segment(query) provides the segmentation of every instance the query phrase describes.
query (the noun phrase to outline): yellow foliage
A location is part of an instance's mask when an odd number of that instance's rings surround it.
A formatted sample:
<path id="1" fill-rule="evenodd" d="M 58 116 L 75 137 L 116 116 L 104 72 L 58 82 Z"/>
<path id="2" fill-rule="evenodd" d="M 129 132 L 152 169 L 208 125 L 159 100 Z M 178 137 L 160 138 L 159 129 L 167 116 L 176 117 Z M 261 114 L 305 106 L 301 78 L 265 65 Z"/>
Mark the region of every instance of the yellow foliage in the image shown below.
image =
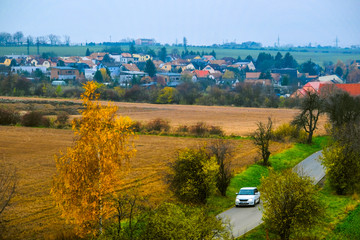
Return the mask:
<path id="1" fill-rule="evenodd" d="M 99 85 L 93 82 L 89 82 L 84 86 L 85 90 L 81 97 L 85 108 L 81 113 L 83 117 L 79 120 L 73 122 L 72 126 L 76 139 L 73 147 L 68 148 L 66 153 L 55 157 L 57 173 L 54 177 L 53 187 L 51 191 L 57 204 L 62 211 L 64 217 L 70 222 L 78 226 L 77 233 L 81 236 L 88 234 L 96 235 L 98 228 L 101 234 L 102 221 L 108 217 L 112 210 L 111 204 L 107 200 L 114 192 L 114 188 L 120 184 L 119 179 L 120 174 L 124 172 L 124 166 L 130 158 L 135 154 L 135 150 L 129 143 L 129 137 L 134 134 L 131 129 L 132 121 L 127 117 L 116 117 L 117 107 L 108 105 L 102 107 L 98 101 L 99 94 L 95 92 Z"/>

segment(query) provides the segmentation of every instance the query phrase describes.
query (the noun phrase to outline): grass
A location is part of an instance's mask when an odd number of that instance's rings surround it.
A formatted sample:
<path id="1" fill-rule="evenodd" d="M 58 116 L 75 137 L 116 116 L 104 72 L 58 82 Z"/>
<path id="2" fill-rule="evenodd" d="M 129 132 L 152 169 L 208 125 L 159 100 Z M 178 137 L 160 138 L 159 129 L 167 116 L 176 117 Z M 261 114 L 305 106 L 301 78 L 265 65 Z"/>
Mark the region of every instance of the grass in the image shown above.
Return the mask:
<path id="1" fill-rule="evenodd" d="M 250 166 L 243 172 L 234 176 L 231 181 L 230 185 L 228 188 L 226 197 L 218 196 L 213 196 L 208 199 L 208 204 L 210 209 L 212 213 L 217 214 L 233 206 L 234 205 L 235 193 L 238 192 L 241 187 L 252 186 L 259 186 L 261 177 L 269 175 L 269 168 L 259 164 L 255 164 Z M 328 139 L 327 137 L 315 137 L 313 145 L 303 144 L 297 143 L 291 148 L 270 157 L 269 161 L 274 169 L 274 170 L 279 171 L 289 168 L 291 168 L 313 153 L 321 150 L 326 143 Z"/>
<path id="2" fill-rule="evenodd" d="M 188 51 L 201 52 L 203 51 L 208 53 L 215 49 L 218 59 L 225 57 L 232 57 L 236 59 L 239 55 L 243 60 L 249 55 L 256 59 L 260 52 L 264 52 L 269 53 L 274 56 L 279 52 L 284 56 L 289 51 L 300 64 L 309 60 L 309 59 L 318 64 L 322 65 L 326 62 L 331 61 L 335 63 L 339 60 L 346 62 L 350 60 L 355 60 L 360 59 L 360 50 L 356 49 L 314 48 L 290 48 L 274 49 L 270 48 L 252 49 L 231 49 L 207 47 L 200 47 L 188 47 Z M 41 55 L 44 52 L 53 52 L 59 56 L 85 56 L 87 47 L 92 52 L 104 51 L 108 46 L 99 45 L 91 46 L 87 46 L 40 46 L 39 51 Z M 6 47 L 2 46 L 0 49 L 0 55 L 19 54 L 27 54 L 27 46 L 12 46 Z M 176 49 L 181 53 L 184 49 L 181 47 L 166 46 L 168 54 L 169 53 Z M 30 55 L 34 55 L 37 54 L 37 50 L 36 46 L 31 46 L 29 50 Z M 156 52 L 158 52 L 162 46 L 149 46 Z M 129 46 L 121 46 L 121 50 L 127 51 Z"/>

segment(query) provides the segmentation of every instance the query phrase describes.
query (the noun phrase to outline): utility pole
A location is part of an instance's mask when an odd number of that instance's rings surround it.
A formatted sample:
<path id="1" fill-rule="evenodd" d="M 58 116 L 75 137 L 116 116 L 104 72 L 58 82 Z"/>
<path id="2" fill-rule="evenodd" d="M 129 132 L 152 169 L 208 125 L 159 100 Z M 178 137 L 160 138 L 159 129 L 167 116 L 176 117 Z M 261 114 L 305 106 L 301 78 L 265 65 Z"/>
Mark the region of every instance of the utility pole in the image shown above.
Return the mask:
<path id="1" fill-rule="evenodd" d="M 37 47 L 37 55 L 41 55 L 39 53 L 39 38 L 37 38 L 37 43 L 36 41 Z"/>
<path id="2" fill-rule="evenodd" d="M 338 48 L 338 46 L 339 40 L 337 36 L 336 35 L 335 43 L 335 47 Z"/>
<path id="3" fill-rule="evenodd" d="M 277 45 L 278 49 L 280 46 L 280 39 L 278 34 Z"/>

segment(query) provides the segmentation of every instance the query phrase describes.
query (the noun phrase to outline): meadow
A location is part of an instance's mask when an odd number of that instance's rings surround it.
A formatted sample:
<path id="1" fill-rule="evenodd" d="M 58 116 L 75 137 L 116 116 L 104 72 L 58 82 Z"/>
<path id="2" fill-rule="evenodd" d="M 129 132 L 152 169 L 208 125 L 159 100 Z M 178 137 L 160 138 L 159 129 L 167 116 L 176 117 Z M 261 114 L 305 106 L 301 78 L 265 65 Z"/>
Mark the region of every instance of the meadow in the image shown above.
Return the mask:
<path id="1" fill-rule="evenodd" d="M 250 49 L 232 49 L 224 48 L 202 47 L 193 47 L 189 46 L 187 50 L 196 52 L 199 51 L 200 53 L 204 51 L 208 53 L 214 50 L 217 55 L 217 59 L 220 59 L 224 57 L 230 57 L 237 58 L 240 56 L 243 60 L 249 55 L 256 59 L 260 52 L 264 52 L 269 53 L 274 56 L 279 52 L 284 56 L 289 51 L 297 61 L 300 64 L 311 59 L 315 63 L 322 65 L 327 62 L 331 62 L 336 63 L 338 59 L 348 64 L 351 61 L 360 59 L 360 49 L 347 49 L 325 48 L 284 48 L 276 49 L 272 48 Z M 40 54 L 47 52 L 53 52 L 59 56 L 85 56 L 87 47 L 92 52 L 106 51 L 110 46 L 101 45 L 89 46 L 82 46 L 40 46 L 39 50 Z M 0 46 L 0 55 L 19 54 L 27 54 L 27 46 Z M 183 47 L 166 46 L 167 52 L 170 53 L 175 49 L 180 53 L 184 50 Z M 30 55 L 37 55 L 37 50 L 36 46 L 30 46 L 29 51 Z M 151 46 L 147 48 L 153 49 L 157 53 L 162 46 Z M 126 51 L 130 48 L 127 46 L 120 46 L 122 50 Z"/>

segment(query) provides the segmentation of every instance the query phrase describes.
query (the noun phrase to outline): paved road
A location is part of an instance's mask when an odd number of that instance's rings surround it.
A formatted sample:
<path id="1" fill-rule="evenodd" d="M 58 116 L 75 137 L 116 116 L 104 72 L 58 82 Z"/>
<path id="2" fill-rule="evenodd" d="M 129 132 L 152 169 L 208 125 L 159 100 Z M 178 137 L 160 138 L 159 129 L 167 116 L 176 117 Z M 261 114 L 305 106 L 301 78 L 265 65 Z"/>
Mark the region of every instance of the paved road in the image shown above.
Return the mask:
<path id="1" fill-rule="evenodd" d="M 230 223 L 232 227 L 232 233 L 235 238 L 240 236 L 251 230 L 262 223 L 262 202 L 255 207 L 244 207 L 238 208 L 234 207 L 218 215 L 223 219 L 224 219 Z M 313 179 L 315 185 L 326 175 L 323 166 L 320 164 L 319 157 L 323 154 L 319 151 L 310 156 L 295 166 L 293 170 L 297 172 L 301 175 L 305 174 L 309 176 Z M 235 193 L 234 195 L 234 202 L 235 200 Z"/>

